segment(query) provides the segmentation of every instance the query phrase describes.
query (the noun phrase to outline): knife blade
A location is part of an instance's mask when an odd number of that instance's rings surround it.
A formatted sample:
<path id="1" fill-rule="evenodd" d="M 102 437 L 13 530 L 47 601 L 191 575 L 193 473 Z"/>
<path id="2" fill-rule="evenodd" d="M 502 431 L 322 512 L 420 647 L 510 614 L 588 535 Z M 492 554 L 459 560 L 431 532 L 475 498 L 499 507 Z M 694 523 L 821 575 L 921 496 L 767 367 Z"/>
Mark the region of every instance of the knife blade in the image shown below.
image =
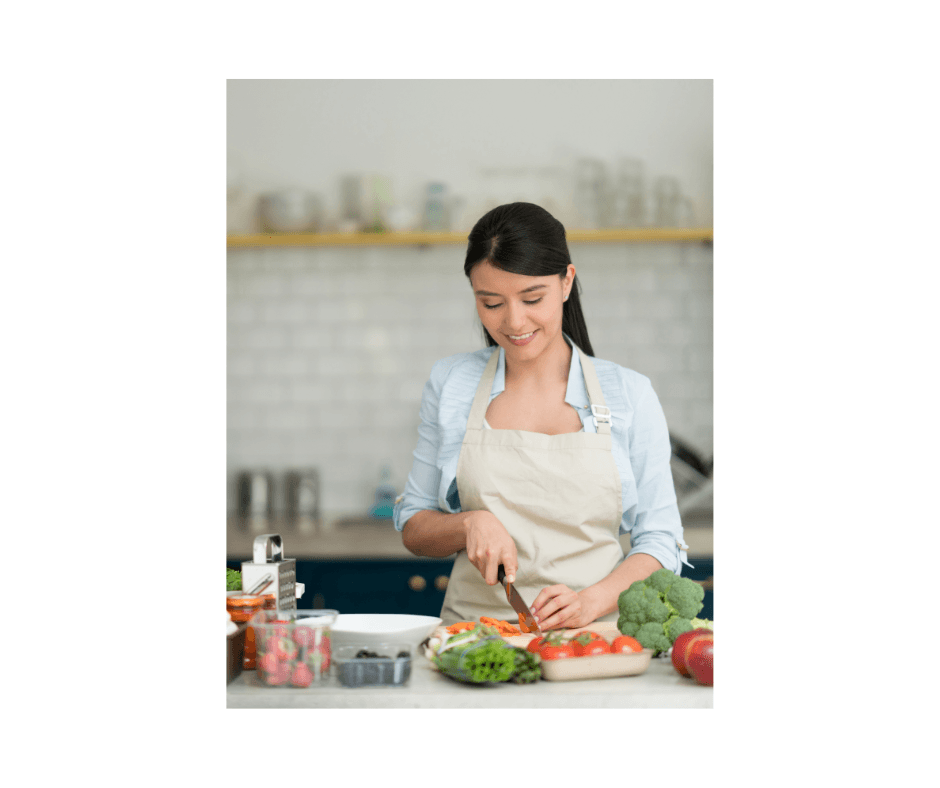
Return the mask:
<path id="1" fill-rule="evenodd" d="M 523 600 L 521 596 L 512 584 L 506 581 L 506 574 L 503 565 L 498 565 L 497 580 L 504 585 L 508 601 L 514 610 L 522 616 L 526 626 L 531 632 L 541 635 L 543 635 L 529 608 Z"/>

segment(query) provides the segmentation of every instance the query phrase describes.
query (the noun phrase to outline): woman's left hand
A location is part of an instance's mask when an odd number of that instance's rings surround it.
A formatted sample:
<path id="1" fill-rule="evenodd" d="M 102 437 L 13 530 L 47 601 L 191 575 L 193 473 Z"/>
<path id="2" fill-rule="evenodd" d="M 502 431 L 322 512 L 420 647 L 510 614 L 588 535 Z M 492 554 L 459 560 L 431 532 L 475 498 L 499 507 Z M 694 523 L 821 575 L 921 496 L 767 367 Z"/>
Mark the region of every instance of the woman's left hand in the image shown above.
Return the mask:
<path id="1" fill-rule="evenodd" d="M 594 620 L 584 604 L 581 595 L 562 583 L 544 588 L 538 595 L 531 606 L 532 610 L 540 629 L 544 632 L 551 629 L 584 627 Z"/>

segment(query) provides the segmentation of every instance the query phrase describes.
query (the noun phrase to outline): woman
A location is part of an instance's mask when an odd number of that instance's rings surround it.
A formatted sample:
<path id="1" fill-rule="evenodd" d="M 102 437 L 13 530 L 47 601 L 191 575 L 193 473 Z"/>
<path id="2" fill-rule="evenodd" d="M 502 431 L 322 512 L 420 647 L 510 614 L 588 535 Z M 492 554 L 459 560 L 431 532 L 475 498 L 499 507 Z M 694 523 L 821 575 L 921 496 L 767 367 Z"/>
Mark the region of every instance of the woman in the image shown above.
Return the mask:
<path id="1" fill-rule="evenodd" d="M 448 357 L 435 364 L 423 395 L 418 447 L 404 493 L 396 502 L 394 520 L 406 547 L 416 555 L 442 557 L 457 553 L 441 614 L 445 624 L 487 616 L 509 620 L 517 618 L 496 578 L 499 564 L 527 602 L 542 631 L 616 620 L 619 593 L 664 566 L 677 573 L 686 557 L 670 466 L 671 449 L 664 414 L 647 377 L 609 362 L 594 358 L 579 300 L 579 287 L 561 223 L 535 204 L 515 203 L 495 208 L 482 217 L 470 233 L 464 271 L 470 281 L 487 343 L 485 350 Z M 631 550 L 625 558 L 618 536 L 631 533 Z"/>

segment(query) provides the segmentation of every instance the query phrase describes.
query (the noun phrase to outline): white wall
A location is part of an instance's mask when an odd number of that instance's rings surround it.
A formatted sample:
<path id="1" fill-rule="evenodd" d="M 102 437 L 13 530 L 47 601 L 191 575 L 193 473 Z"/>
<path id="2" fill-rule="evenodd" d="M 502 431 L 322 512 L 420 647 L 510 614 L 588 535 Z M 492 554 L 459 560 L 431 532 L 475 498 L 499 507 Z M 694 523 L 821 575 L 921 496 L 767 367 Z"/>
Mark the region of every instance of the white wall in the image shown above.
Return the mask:
<path id="1" fill-rule="evenodd" d="M 266 467 L 275 471 L 312 466 L 321 470 L 323 510 L 349 512 L 367 510 L 382 464 L 391 464 L 393 484 L 402 489 L 416 441 L 421 392 L 433 362 L 443 356 L 484 347 L 463 265 L 463 247 L 441 246 L 428 248 L 329 248 L 230 250 L 228 266 L 228 433 L 229 507 L 234 506 L 232 479 L 239 468 Z M 712 442 L 712 252 L 701 245 L 571 244 L 571 251 L 581 282 L 588 330 L 597 356 L 631 367 L 649 376 L 663 404 L 670 430 L 709 456 Z"/>
<path id="2" fill-rule="evenodd" d="M 295 185 L 321 192 L 330 209 L 336 210 L 339 177 L 345 173 L 375 173 L 390 176 L 396 200 L 418 206 L 427 181 L 442 181 L 465 200 L 466 219 L 472 226 L 474 208 L 486 195 L 480 172 L 483 167 L 571 166 L 578 157 L 595 157 L 614 167 L 621 156 L 643 160 L 648 182 L 661 175 L 678 178 L 685 194 L 693 199 L 699 225 L 712 225 L 712 80 L 229 80 L 228 85 L 228 147 L 244 188 L 251 193 Z"/>
<path id="3" fill-rule="evenodd" d="M 310 466 L 320 469 L 323 509 L 332 512 L 367 511 L 383 463 L 392 465 L 392 481 L 400 491 L 412 462 L 421 392 L 433 362 L 443 356 L 484 346 L 463 269 L 463 246 L 438 246 L 429 248 L 395 247 L 231 249 L 228 253 L 228 435 L 229 507 L 234 506 L 233 477 L 241 468 L 266 467 L 275 471 Z M 294 184 L 321 191 L 335 210 L 335 184 L 343 172 L 379 172 L 390 176 L 399 199 L 418 194 L 428 179 L 443 180 L 467 197 L 468 216 L 483 196 L 477 168 L 489 164 L 564 165 L 583 155 L 614 162 L 622 155 L 644 159 L 649 175 L 674 175 L 697 201 L 706 225 L 711 221 L 711 81 L 417 82 L 252 81 L 229 83 L 229 145 L 241 168 L 240 186 L 250 193 Z M 708 456 L 712 446 L 712 249 L 699 244 L 570 244 L 582 285 L 587 324 L 596 354 L 649 375 L 664 407 L 671 430 Z"/>

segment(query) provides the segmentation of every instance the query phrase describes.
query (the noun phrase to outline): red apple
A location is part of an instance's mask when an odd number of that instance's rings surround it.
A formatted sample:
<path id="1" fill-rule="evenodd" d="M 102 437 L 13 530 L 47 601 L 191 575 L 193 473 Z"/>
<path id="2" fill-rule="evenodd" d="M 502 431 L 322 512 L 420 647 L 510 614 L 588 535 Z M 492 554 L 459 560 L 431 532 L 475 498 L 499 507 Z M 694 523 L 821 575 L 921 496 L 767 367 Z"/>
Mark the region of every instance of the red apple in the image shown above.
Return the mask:
<path id="1" fill-rule="evenodd" d="M 688 647 L 692 645 L 695 640 L 703 636 L 707 636 L 711 637 L 713 634 L 712 630 L 700 628 L 683 633 L 677 637 L 673 645 L 672 652 L 672 662 L 675 669 L 680 675 L 687 677 L 691 676 L 687 663 Z"/>
<path id="2" fill-rule="evenodd" d="M 701 638 L 694 643 L 688 657 L 688 665 L 692 675 L 699 684 L 713 686 L 713 640 L 709 638 Z"/>

